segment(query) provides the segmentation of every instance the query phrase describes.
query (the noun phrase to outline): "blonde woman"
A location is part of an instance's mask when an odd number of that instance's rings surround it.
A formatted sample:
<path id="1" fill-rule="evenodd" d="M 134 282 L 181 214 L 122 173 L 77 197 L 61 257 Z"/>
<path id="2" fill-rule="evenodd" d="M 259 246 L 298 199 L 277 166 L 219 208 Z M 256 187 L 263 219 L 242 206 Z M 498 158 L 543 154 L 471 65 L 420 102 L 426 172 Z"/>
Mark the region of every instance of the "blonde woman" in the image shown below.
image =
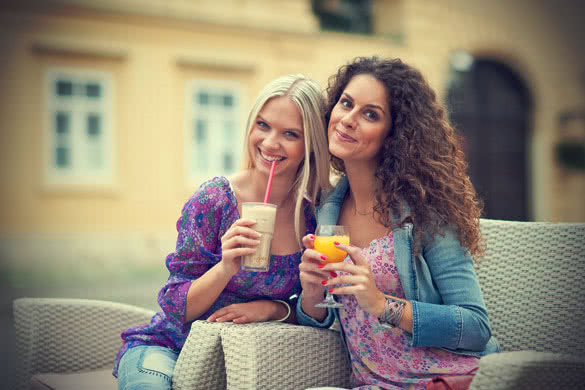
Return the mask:
<path id="1" fill-rule="evenodd" d="M 298 270 L 301 259 L 301 238 L 315 229 L 314 207 L 319 189 L 329 187 L 326 134 L 324 128 L 324 102 L 318 84 L 302 75 L 288 75 L 272 81 L 260 93 L 250 113 L 246 128 L 244 169 L 231 177 L 216 177 L 204 182 L 184 206 L 177 224 L 178 235 L 176 250 L 165 259 L 170 275 L 157 297 L 161 310 L 155 314 L 149 324 L 129 329 L 122 333 L 123 344 L 116 360 L 113 374 L 117 376 L 119 390 L 142 389 L 171 389 L 173 372 L 177 358 L 189 333 L 191 323 L 195 320 L 242 323 L 291 320 L 288 298 L 301 292 Z M 254 252 L 259 236 L 252 228 L 253 220 L 241 218 L 241 203 L 246 202 L 263 202 L 272 161 L 277 161 L 269 201 L 277 205 L 277 211 L 269 272 L 255 273 L 240 270 L 240 257 Z"/>

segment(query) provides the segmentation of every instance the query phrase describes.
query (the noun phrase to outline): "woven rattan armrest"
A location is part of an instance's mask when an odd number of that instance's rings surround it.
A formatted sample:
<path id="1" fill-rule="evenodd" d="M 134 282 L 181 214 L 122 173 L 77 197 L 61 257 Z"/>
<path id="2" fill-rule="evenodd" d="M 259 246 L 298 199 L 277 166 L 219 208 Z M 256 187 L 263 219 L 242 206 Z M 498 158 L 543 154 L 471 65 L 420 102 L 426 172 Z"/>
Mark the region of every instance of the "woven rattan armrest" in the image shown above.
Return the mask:
<path id="1" fill-rule="evenodd" d="M 224 356 L 222 348 L 220 335 L 222 329 L 232 326 L 237 326 L 232 323 L 215 323 L 204 321 L 194 321 L 191 327 L 190 333 L 182 349 L 176 364 L 173 379 L 173 390 L 185 390 L 198 389 L 221 390 L 226 389 L 226 375 L 224 361 Z"/>
<path id="2" fill-rule="evenodd" d="M 221 328 L 221 335 L 227 378 L 227 389 L 232 390 L 246 389 L 267 390 L 297 390 L 320 386 L 331 386 L 348 387 L 348 382 L 350 370 L 340 336 L 337 331 L 273 322 L 265 323 L 238 325 Z"/>
<path id="3" fill-rule="evenodd" d="M 68 373 L 112 367 L 116 354 L 121 346 L 120 333 L 129 327 L 147 323 L 155 312 L 126 304 L 96 300 L 53 298 L 18 298 L 13 303 L 15 332 L 18 358 L 17 388 L 27 388 L 31 376 L 38 373 Z"/>
<path id="4" fill-rule="evenodd" d="M 470 386 L 470 390 L 517 390 L 564 389 L 582 389 L 585 385 L 585 359 L 570 355 L 545 352 L 523 351 L 514 351 L 491 354 L 481 358 L 480 367 Z"/>

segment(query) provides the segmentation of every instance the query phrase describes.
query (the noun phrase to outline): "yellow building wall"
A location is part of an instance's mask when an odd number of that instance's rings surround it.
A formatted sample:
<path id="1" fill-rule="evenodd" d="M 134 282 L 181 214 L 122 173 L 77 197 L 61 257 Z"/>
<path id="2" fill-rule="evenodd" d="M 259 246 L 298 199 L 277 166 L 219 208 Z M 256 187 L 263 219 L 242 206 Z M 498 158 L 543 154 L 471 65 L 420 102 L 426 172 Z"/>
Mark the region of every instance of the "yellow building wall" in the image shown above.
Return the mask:
<path id="1" fill-rule="evenodd" d="M 524 78 L 535 100 L 531 143 L 532 217 L 536 220 L 564 221 L 585 220 L 582 179 L 578 174 L 568 194 L 564 175 L 555 168 L 553 146 L 558 137 L 557 114 L 565 108 L 584 106 L 583 88 L 579 88 L 584 62 L 581 54 L 570 49 L 577 38 L 561 34 L 557 20 L 551 19 L 548 8 L 530 6 L 533 2 L 520 1 L 509 3 L 456 0 L 441 1 L 417 0 L 377 2 L 376 27 L 390 35 L 366 36 L 319 32 L 308 1 L 293 1 L 281 24 L 272 21 L 282 15 L 282 2 L 253 2 L 264 11 L 246 24 L 238 15 L 250 16 L 253 12 L 228 5 L 238 3 L 226 1 L 205 2 L 200 14 L 188 16 L 195 9 L 192 1 L 175 2 L 174 9 L 165 13 L 161 2 L 149 1 L 133 15 L 127 8 L 118 9 L 106 0 L 99 9 L 93 1 L 51 1 L 58 6 L 48 6 L 26 1 L 0 7 L 0 84 L 3 90 L 0 107 L 0 153 L 2 160 L 0 178 L 3 188 L 0 200 L 0 231 L 6 233 L 172 232 L 181 207 L 194 188 L 187 184 L 184 157 L 185 127 L 185 83 L 193 79 L 237 80 L 246 88 L 248 105 L 243 107 L 242 132 L 245 115 L 257 92 L 269 80 L 284 73 L 301 72 L 311 75 L 325 86 L 327 77 L 353 56 L 375 54 L 400 57 L 422 70 L 441 97 L 445 94 L 450 53 L 460 48 L 476 55 L 491 55 L 510 65 Z M 114 128 L 117 163 L 116 185 L 99 189 L 56 189 L 43 186 L 43 73 L 52 66 L 80 67 L 112 72 L 115 87 Z M 385 14 L 393 11 L 399 14 L 388 14 L 388 21 L 399 20 L 403 39 L 392 38 L 393 28 L 384 29 Z M 227 7 L 213 15 L 213 5 Z"/>

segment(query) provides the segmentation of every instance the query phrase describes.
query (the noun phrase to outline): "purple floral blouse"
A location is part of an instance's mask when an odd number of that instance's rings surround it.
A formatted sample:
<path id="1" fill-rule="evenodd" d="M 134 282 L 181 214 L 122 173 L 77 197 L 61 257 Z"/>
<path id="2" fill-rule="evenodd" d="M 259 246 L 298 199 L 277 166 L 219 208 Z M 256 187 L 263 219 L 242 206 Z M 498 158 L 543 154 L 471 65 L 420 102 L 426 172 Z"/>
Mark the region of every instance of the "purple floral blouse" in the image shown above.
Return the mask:
<path id="1" fill-rule="evenodd" d="M 166 347 L 179 352 L 183 346 L 189 333 L 191 323 L 185 324 L 186 296 L 191 283 L 221 260 L 221 237 L 240 216 L 237 207 L 237 200 L 228 180 L 224 177 L 216 177 L 203 183 L 183 207 L 181 215 L 176 224 L 178 235 L 175 251 L 166 257 L 166 266 L 169 271 L 169 278 L 158 294 L 158 302 L 162 310 L 156 313 L 148 324 L 128 329 L 121 334 L 123 343 L 115 361 L 113 373 L 117 377 L 117 369 L 121 357 L 130 348 L 141 345 L 154 345 Z M 206 319 L 217 310 L 230 304 L 248 302 L 261 299 L 276 299 L 285 300 L 301 291 L 298 269 L 300 263 L 301 251 L 288 255 L 272 255 L 269 272 L 257 272 L 239 271 L 229 282 L 224 290 L 206 313 L 200 316 L 198 320 Z M 315 231 L 316 222 L 311 207 L 307 204 L 304 208 L 307 234 Z"/>

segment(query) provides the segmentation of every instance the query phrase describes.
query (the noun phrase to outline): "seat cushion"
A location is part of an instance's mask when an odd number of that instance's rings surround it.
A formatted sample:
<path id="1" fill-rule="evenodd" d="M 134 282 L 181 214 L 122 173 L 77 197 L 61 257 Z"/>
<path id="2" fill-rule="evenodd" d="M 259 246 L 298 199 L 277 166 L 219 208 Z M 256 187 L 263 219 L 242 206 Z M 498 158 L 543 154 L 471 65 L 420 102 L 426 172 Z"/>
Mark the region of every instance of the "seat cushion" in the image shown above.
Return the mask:
<path id="1" fill-rule="evenodd" d="M 112 374 L 112 368 L 81 372 L 76 373 L 58 374 L 51 373 L 34 375 L 31 379 L 29 390 L 36 390 L 117 390 L 117 380 Z"/>

